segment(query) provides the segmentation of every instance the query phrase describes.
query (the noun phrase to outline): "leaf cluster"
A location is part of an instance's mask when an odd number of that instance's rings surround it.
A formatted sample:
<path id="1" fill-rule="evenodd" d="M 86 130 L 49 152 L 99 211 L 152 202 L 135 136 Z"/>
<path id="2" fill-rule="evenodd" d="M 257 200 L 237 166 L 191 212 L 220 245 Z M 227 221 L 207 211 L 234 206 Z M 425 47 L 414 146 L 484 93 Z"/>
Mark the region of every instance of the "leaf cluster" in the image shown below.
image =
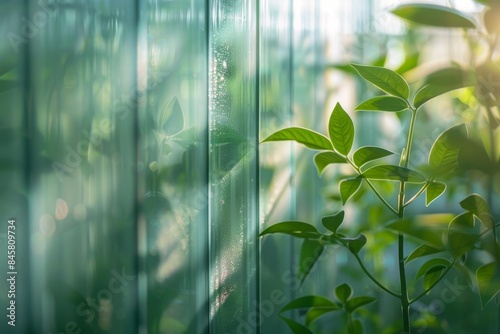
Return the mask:
<path id="1" fill-rule="evenodd" d="M 421 257 L 434 256 L 421 265 L 415 278 L 424 280 L 424 292 L 409 300 L 410 304 L 427 294 L 445 275 L 454 266 L 464 273 L 462 259 L 488 231 L 494 230 L 495 226 L 485 200 L 475 193 L 460 203 L 465 212 L 457 216 L 445 214 L 408 219 L 402 219 L 401 212 L 424 193 L 427 207 L 447 190 L 446 178 L 459 167 L 460 139 L 468 137 L 465 124 L 458 124 L 447 129 L 436 138 L 429 153 L 427 166 L 421 171 L 409 168 L 413 125 L 419 109 L 431 99 L 451 90 L 469 85 L 468 81 L 461 81 L 445 86 L 446 77 L 458 75 L 457 71 L 448 70 L 433 78 L 412 95 L 409 85 L 401 75 L 384 67 L 350 64 L 360 76 L 386 94 L 361 102 L 354 111 L 385 112 L 411 112 L 412 118 L 407 146 L 403 149 L 399 165 L 384 163 L 383 159 L 396 153 L 381 147 L 367 146 L 354 149 L 355 129 L 353 120 L 340 104 L 336 104 L 330 116 L 326 134 L 299 127 L 293 127 L 280 130 L 266 138 L 263 142 L 294 141 L 310 149 L 318 151 L 313 160 L 319 174 L 332 165 L 344 164 L 350 166 L 357 176 L 345 178 L 339 182 L 339 192 L 344 206 L 363 184 L 370 188 L 387 208 L 398 216 L 398 220 L 385 226 L 388 229 L 416 240 L 421 243 L 405 260 L 405 265 Z M 322 225 L 328 232 L 322 233 L 312 224 L 295 221 L 277 223 L 265 229 L 259 236 L 278 233 L 304 239 L 300 257 L 299 276 L 302 284 L 327 246 L 343 246 L 356 258 L 365 274 L 382 289 L 398 298 L 403 298 L 401 294 L 392 292 L 371 275 L 361 261 L 359 253 L 367 241 L 364 233 L 351 238 L 338 231 L 344 220 L 344 210 L 322 218 Z M 377 189 L 371 181 L 388 182 L 398 182 L 403 187 L 409 183 L 417 184 L 420 188 L 409 200 L 400 202 L 396 209 Z M 310 308 L 306 321 L 306 327 L 317 316 L 340 308 L 339 304 L 311 296 L 293 301 L 290 305 L 304 305 Z M 484 306 L 499 290 L 486 288 L 500 270 L 492 263 L 477 269 L 477 280 Z M 304 326 L 284 317 L 291 330 L 305 330 Z M 475 219 L 480 220 L 484 227 L 481 232 L 476 226 Z M 315 308 L 321 299 L 322 311 Z M 341 294 L 337 294 L 338 300 L 345 302 Z M 445 252 L 446 257 L 434 257 Z M 291 309 L 288 305 L 283 311 Z"/>
<path id="2" fill-rule="evenodd" d="M 336 299 L 333 301 L 321 296 L 313 296 L 315 295 L 301 297 L 289 303 L 282 308 L 281 313 L 293 310 L 306 310 L 305 321 L 305 325 L 284 316 L 280 316 L 287 324 L 294 334 L 312 334 L 312 332 L 308 327 L 315 321 L 322 316 L 337 311 L 343 311 L 347 314 L 348 322 L 348 334 L 363 334 L 361 320 L 354 319 L 352 315 L 362 307 L 375 301 L 375 298 L 367 296 L 353 296 L 352 287 L 348 284 L 344 283 L 337 286 L 334 291 Z"/>

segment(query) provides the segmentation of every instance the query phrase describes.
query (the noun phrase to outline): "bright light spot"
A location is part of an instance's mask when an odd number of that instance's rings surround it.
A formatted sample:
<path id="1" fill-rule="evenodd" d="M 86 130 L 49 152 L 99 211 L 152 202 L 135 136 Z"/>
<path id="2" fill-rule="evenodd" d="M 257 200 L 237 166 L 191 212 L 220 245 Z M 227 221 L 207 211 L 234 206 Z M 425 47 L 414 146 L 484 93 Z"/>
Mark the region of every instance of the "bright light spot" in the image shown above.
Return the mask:
<path id="1" fill-rule="evenodd" d="M 461 0 L 459 1 L 454 1 L 453 3 L 455 8 L 462 11 L 469 12 L 476 12 L 480 10 L 482 6 L 476 3 L 471 0 Z"/>
<path id="2" fill-rule="evenodd" d="M 379 124 L 380 124 L 383 130 L 385 135 L 390 136 L 388 137 L 396 138 L 399 136 L 401 129 L 400 123 L 398 119 L 394 115 L 388 114 L 382 114 L 379 120 Z"/>
<path id="3" fill-rule="evenodd" d="M 149 167 L 152 172 L 156 172 L 158 169 L 158 162 L 156 161 L 154 161 L 150 163 Z"/>
<path id="4" fill-rule="evenodd" d="M 65 218 L 66 218 L 69 209 L 67 203 L 62 199 L 57 199 L 56 204 L 55 216 L 57 220 L 61 220 Z"/>
<path id="5" fill-rule="evenodd" d="M 82 204 L 78 204 L 74 207 L 73 212 L 73 217 L 77 220 L 81 221 L 85 220 L 87 216 L 87 212 L 86 207 Z"/>
<path id="6" fill-rule="evenodd" d="M 99 318 L 98 323 L 100 328 L 104 330 L 109 330 L 111 327 L 113 306 L 111 300 L 109 299 L 102 298 L 100 299 L 99 300 Z"/>
<path id="7" fill-rule="evenodd" d="M 45 236 L 47 237 L 51 237 L 55 232 L 56 228 L 56 223 L 54 219 L 51 215 L 46 214 L 41 217 L 41 218 L 39 222 L 40 228 L 41 233 Z"/>

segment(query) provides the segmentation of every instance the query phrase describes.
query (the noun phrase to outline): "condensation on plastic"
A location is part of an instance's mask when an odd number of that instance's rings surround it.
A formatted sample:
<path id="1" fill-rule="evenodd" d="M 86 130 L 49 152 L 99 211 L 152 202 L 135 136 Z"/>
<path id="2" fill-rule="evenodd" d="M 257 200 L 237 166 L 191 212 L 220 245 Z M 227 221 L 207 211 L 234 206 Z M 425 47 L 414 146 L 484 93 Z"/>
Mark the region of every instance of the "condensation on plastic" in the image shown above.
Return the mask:
<path id="1" fill-rule="evenodd" d="M 258 31 L 257 1 L 253 0 L 231 1 L 211 0 L 209 4 L 209 139 L 210 265 L 210 331 L 216 333 L 235 333 L 245 326 L 244 322 L 248 315 L 255 310 L 258 303 L 257 285 L 258 227 L 258 184 L 257 161 L 258 139 L 258 51 L 257 47 Z"/>

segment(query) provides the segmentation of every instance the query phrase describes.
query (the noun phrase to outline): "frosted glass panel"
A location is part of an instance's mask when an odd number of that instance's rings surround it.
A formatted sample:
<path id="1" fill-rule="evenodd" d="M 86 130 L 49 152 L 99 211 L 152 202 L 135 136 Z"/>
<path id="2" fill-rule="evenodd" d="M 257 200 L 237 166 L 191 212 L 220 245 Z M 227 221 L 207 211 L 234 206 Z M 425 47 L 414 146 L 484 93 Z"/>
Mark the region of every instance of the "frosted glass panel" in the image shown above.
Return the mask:
<path id="1" fill-rule="evenodd" d="M 262 140 L 278 129 L 292 125 L 293 87 L 292 1 L 261 1 L 260 10 L 260 132 Z M 260 333 L 279 333 L 287 331 L 286 325 L 279 317 L 279 311 L 295 292 L 290 289 L 289 280 L 293 263 L 291 253 L 295 247 L 292 238 L 273 237 L 261 239 L 260 285 L 261 290 L 260 303 Z M 293 145 L 282 142 L 273 144 L 261 144 L 260 149 L 260 221 L 262 230 L 274 222 L 290 220 L 294 218 L 295 199 L 293 177 L 294 168 L 289 168 L 295 159 L 292 153 Z M 255 325 L 248 320 L 247 325 Z"/>
<path id="2" fill-rule="evenodd" d="M 25 63 L 27 59 L 23 47 L 15 50 L 6 34 L 20 30 L 20 19 L 24 13 L 23 4 L 15 1 L 3 1 L 0 5 L 0 31 L 2 32 L 0 40 L 0 108 L 1 112 L 0 125 L 0 227 L 0 245 L 2 256 L 0 263 L 0 270 L 2 274 L 0 305 L 5 312 L 0 323 L 0 332 L 6 333 L 13 328 L 7 323 L 13 319 L 6 318 L 10 286 L 5 279 L 10 278 L 6 273 L 14 271 L 18 272 L 16 283 L 16 300 L 17 304 L 16 315 L 16 328 L 20 333 L 29 331 L 30 308 L 20 306 L 25 305 L 30 301 L 29 224 L 29 206 L 27 190 L 27 179 L 30 172 L 29 167 L 29 158 L 25 151 L 29 141 L 28 137 L 24 135 L 29 131 L 27 104 L 27 97 L 22 78 L 26 73 Z M 7 245 L 8 239 L 7 230 L 8 222 L 11 218 L 15 220 L 15 231 L 16 243 L 17 261 L 13 268 L 9 267 L 7 255 Z"/>
<path id="3" fill-rule="evenodd" d="M 210 331 L 216 333 L 233 333 L 242 328 L 249 313 L 255 310 L 258 303 L 257 287 L 258 215 L 257 189 L 258 185 L 257 162 L 258 135 L 257 102 L 258 59 L 257 48 L 257 2 L 253 0 L 233 1 L 209 0 L 210 17 L 209 52 L 209 147 L 210 235 Z"/>
<path id="4" fill-rule="evenodd" d="M 30 168 L 28 182 L 30 241 L 31 257 L 26 256 L 21 259 L 30 263 L 31 295 L 24 308 L 31 308 L 33 320 L 29 321 L 32 333 L 56 333 L 69 331 L 134 333 L 137 322 L 135 307 L 137 301 L 136 242 L 135 111 L 134 106 L 120 114 L 116 108 L 119 102 L 133 95 L 136 87 L 135 71 L 122 70 L 136 67 L 135 46 L 134 2 L 130 1 L 87 2 L 65 1 L 43 9 L 37 1 L 32 1 L 24 14 L 31 19 L 39 18 L 38 27 L 29 37 L 26 80 L 29 145 L 26 152 Z"/>
<path id="5" fill-rule="evenodd" d="M 138 67 L 139 83 L 140 152 L 138 164 L 140 179 L 139 195 L 143 202 L 143 214 L 140 221 L 140 257 L 145 279 L 140 282 L 140 291 L 145 293 L 146 303 L 143 315 L 148 333 L 202 333 L 207 331 L 208 319 L 208 244 L 207 139 L 207 40 L 205 30 L 205 1 L 169 1 L 165 2 L 142 1 L 140 10 L 139 53 Z"/>

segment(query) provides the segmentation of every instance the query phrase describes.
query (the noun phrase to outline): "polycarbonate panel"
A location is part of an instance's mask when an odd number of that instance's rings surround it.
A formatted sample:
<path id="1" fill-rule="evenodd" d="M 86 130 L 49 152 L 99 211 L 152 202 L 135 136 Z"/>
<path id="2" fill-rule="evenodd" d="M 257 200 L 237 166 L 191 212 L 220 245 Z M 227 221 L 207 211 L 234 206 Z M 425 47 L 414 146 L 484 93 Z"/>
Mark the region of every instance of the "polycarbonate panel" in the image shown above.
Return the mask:
<path id="1" fill-rule="evenodd" d="M 118 113 L 118 102 L 133 96 L 136 88 L 135 57 L 136 37 L 135 6 L 133 1 L 62 1 L 45 4 L 39 1 L 30 1 L 23 15 L 20 33 L 27 47 L 28 61 L 24 64 L 26 71 L 27 117 L 29 145 L 26 152 L 30 165 L 27 194 L 29 201 L 29 238 L 31 254 L 19 260 L 30 262 L 31 296 L 23 308 L 31 308 L 33 318 L 28 320 L 32 327 L 30 333 L 65 333 L 69 332 L 98 333 L 110 332 L 135 333 L 137 297 L 136 248 L 135 106 Z"/>
<path id="2" fill-rule="evenodd" d="M 207 39 L 204 1 L 149 1 L 141 1 L 140 13 L 139 56 L 138 62 L 140 107 L 140 153 L 139 157 L 140 179 L 139 195 L 143 202 L 143 214 L 140 221 L 140 254 L 145 276 L 139 287 L 147 300 L 143 312 L 147 333 L 206 333 L 208 324 L 208 246 L 207 121 Z"/>
<path id="3" fill-rule="evenodd" d="M 2 280 L 0 284 L 0 307 L 2 311 L 2 319 L 0 326 L 0 333 L 27 333 L 30 329 L 30 295 L 29 222 L 28 185 L 29 158 L 26 154 L 25 150 L 31 139 L 25 135 L 29 130 L 28 113 L 28 100 L 22 83 L 27 70 L 25 66 L 27 58 L 25 45 L 17 43 L 16 34 L 21 28 L 21 17 L 25 15 L 23 3 L 18 1 L 1 1 L 0 6 L 0 74 L 0 215 L 0 269 Z M 15 280 L 10 280 L 13 275 Z M 12 307 L 11 302 L 15 303 Z"/>
<path id="4" fill-rule="evenodd" d="M 13 31 L 17 37 L 0 39 L 0 102 L 7 116 L 1 124 L 5 141 L 2 145 L 2 227 L 9 218 L 16 218 L 19 230 L 18 331 L 33 333 L 275 333 L 287 331 L 277 312 L 288 301 L 305 292 L 328 293 L 327 277 L 315 272 L 301 291 L 297 285 L 295 258 L 300 243 L 282 236 L 265 238 L 260 252 L 259 229 L 281 220 L 296 219 L 317 223 L 324 209 L 321 199 L 321 186 L 311 161 L 312 153 L 288 142 L 260 145 L 258 140 L 285 126 L 298 125 L 324 131 L 322 71 L 321 14 L 328 2 L 297 0 L 173 0 L 99 0 L 17 1 L 5 0 L 0 5 L 2 37 Z M 0 270 L 7 269 L 3 256 Z M 2 334 L 10 329 L 1 324 Z M 5 231 L 0 231 L 5 246 Z"/>
<path id="5" fill-rule="evenodd" d="M 292 1 L 268 0 L 260 4 L 260 107 L 260 132 L 262 140 L 279 129 L 292 125 L 293 85 L 292 18 L 293 20 Z M 290 289 L 290 280 L 293 280 L 293 274 L 290 269 L 293 263 L 291 254 L 294 244 L 292 239 L 285 236 L 267 236 L 261 240 L 260 278 L 261 298 L 259 312 L 261 319 L 260 333 L 283 333 L 288 330 L 285 323 L 279 318 L 279 311 L 295 292 Z M 261 144 L 259 160 L 260 174 L 260 218 L 261 230 L 274 223 L 293 219 L 295 203 L 292 180 L 293 176 L 293 144 L 282 142 Z"/>
<path id="6" fill-rule="evenodd" d="M 257 171 L 258 127 L 258 64 L 257 1 L 253 0 L 228 1 L 222 0 L 209 0 L 209 11 L 209 143 L 210 261 L 210 331 L 214 333 L 239 333 L 252 332 L 258 330 L 248 324 L 248 319 L 258 322 L 256 308 L 259 303 L 257 285 L 258 251 L 258 175 Z"/>
<path id="7" fill-rule="evenodd" d="M 329 111 L 325 109 L 325 95 L 324 72 L 322 65 L 324 61 L 324 50 L 321 26 L 321 21 L 331 19 L 326 16 L 328 4 L 323 4 L 319 1 L 295 0 L 293 4 L 294 23 L 292 39 L 293 43 L 293 98 L 294 125 L 316 130 L 321 133 L 326 133 Z M 293 163 L 294 168 L 293 183 L 295 188 L 294 219 L 312 224 L 321 229 L 321 216 L 332 213 L 325 200 L 325 194 L 333 194 L 335 185 L 326 175 L 319 176 L 316 168 L 313 163 L 313 157 L 317 153 L 296 144 L 296 157 Z M 327 249 L 301 286 L 298 274 L 298 262 L 302 241 L 294 239 L 294 245 L 291 249 L 294 255 L 294 261 L 288 270 L 288 276 L 287 286 L 292 293 L 288 302 L 300 296 L 309 295 L 322 295 L 330 297 L 333 290 L 334 275 L 330 272 L 330 264 L 333 259 L 329 257 Z M 327 329 L 316 322 L 314 332 L 322 333 L 321 329 Z M 300 315 L 298 311 L 291 314 L 298 320 Z"/>

